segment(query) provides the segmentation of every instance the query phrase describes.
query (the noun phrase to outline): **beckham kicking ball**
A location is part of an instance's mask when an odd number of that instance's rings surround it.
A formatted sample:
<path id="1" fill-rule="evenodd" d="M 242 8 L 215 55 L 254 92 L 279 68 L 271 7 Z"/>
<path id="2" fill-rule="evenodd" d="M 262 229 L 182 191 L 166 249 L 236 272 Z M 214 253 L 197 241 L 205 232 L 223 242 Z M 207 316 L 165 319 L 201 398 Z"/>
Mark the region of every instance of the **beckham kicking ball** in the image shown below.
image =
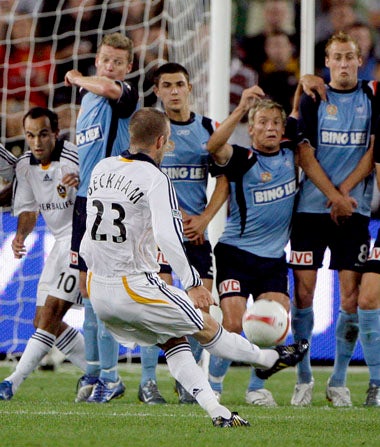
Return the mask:
<path id="1" fill-rule="evenodd" d="M 261 299 L 262 300 L 255 301 L 252 306 L 248 307 L 243 316 L 242 323 L 243 329 L 246 337 L 250 342 L 259 346 L 260 347 L 269 347 L 281 344 L 284 342 L 287 336 L 289 328 L 289 316 L 285 308 L 280 303 L 271 300 Z"/>

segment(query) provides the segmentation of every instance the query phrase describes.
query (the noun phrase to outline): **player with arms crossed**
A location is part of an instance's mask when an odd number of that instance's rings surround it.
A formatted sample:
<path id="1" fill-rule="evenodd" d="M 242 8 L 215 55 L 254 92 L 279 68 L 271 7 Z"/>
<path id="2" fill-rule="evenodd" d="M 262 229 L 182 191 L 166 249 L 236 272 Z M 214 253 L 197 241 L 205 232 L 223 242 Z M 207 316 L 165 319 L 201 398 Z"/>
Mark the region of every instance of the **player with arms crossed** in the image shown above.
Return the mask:
<path id="1" fill-rule="evenodd" d="M 97 51 L 95 63 L 96 67 L 96 76 L 84 76 L 76 70 L 69 71 L 65 77 L 65 85 L 81 87 L 82 98 L 76 129 L 80 171 L 80 180 L 73 218 L 72 266 L 80 270 L 80 285 L 82 296 L 87 299 L 87 292 L 85 284 L 87 267 L 78 253 L 81 240 L 85 231 L 86 219 L 86 197 L 91 171 L 98 161 L 106 157 L 119 154 L 129 146 L 128 122 L 130 116 L 136 108 L 138 96 L 134 88 L 124 80 L 132 68 L 133 44 L 129 38 L 119 33 L 105 35 Z M 108 332 L 93 311 L 90 300 L 84 299 L 85 311 L 84 332 L 86 344 L 86 358 L 88 363 L 86 373 L 79 381 L 76 402 L 84 401 L 98 403 L 105 403 L 124 394 L 125 387 L 119 378 L 117 370 L 119 350 L 119 345 Z"/>
<path id="2" fill-rule="evenodd" d="M 295 340 L 311 339 L 314 321 L 313 302 L 318 270 L 322 265 L 323 257 L 327 246 L 331 251 L 330 269 L 339 271 L 340 296 L 340 310 L 336 328 L 336 350 L 333 374 L 329 379 L 326 391 L 327 398 L 337 407 L 352 405 L 349 390 L 346 386 L 347 369 L 360 331 L 380 333 L 378 312 L 367 299 L 359 302 L 359 286 L 368 251 L 370 237 L 368 228 L 373 185 L 373 135 L 378 112 L 378 99 L 376 95 L 376 82 L 358 81 L 358 69 L 362 63 L 359 45 L 348 35 L 341 32 L 330 38 L 326 46 L 326 66 L 330 69 L 331 81 L 327 88 L 327 101 L 314 101 L 305 95 L 301 100 L 299 128 L 300 145 L 298 145 L 299 163 L 305 174 L 300 186 L 300 193 L 292 228 L 290 265 L 293 269 L 295 282 L 295 298 L 292 313 L 292 328 Z M 309 354 L 298 366 L 298 378 L 291 401 L 291 405 L 300 406 L 309 405 L 312 400 L 313 380 Z M 363 335 L 362 340 L 365 358 L 369 340 Z M 367 364 L 371 364 L 371 358 L 366 358 Z M 374 317 L 363 319 L 364 314 Z"/>
<path id="3" fill-rule="evenodd" d="M 76 147 L 67 141 L 57 139 L 59 131 L 57 114 L 48 109 L 38 107 L 31 109 L 24 117 L 23 122 L 26 141 L 31 149 L 19 158 L 16 167 L 16 180 L 14 198 L 14 214 L 18 216 L 17 233 L 11 245 L 16 258 L 21 258 L 26 254 L 25 240 L 35 227 L 38 211 L 42 214 L 47 226 L 55 238 L 55 242 L 47 259 L 39 281 L 37 293 L 37 305 L 34 323 L 36 330 L 29 340 L 15 371 L 0 384 L 0 400 L 10 400 L 20 385 L 38 365 L 54 344 L 72 363 L 84 371 L 86 367 L 84 342 L 82 334 L 62 321 L 63 317 L 73 304 L 81 304 L 81 297 L 79 291 L 79 276 L 77 271 L 69 267 L 69 259 L 72 225 L 72 216 L 78 182 L 78 157 Z"/>
<path id="4" fill-rule="evenodd" d="M 213 305 L 214 301 L 209 291 L 203 286 L 198 273 L 189 263 L 183 243 L 182 217 L 178 205 L 174 188 L 167 176 L 158 168 L 168 144 L 170 135 L 170 120 L 160 111 L 150 108 L 145 108 L 133 113 L 130 124 L 130 149 L 124 155 L 103 160 L 94 168 L 88 190 L 87 213 L 87 229 L 81 245 L 81 254 L 89 268 L 87 286 L 90 298 L 97 314 L 120 343 L 136 343 L 142 345 L 158 345 L 164 350 L 170 372 L 211 416 L 214 426 L 227 427 L 249 425 L 246 421 L 219 404 L 201 368 L 197 365 L 185 336 L 192 335 L 211 353 L 218 356 L 229 356 L 233 360 L 254 364 L 264 369 L 268 376 L 288 366 L 296 364 L 308 349 L 308 343 L 302 342 L 289 346 L 283 346 L 270 350 L 261 350 L 239 335 L 227 332 L 208 314 L 200 309 Z M 166 284 L 158 275 L 157 247 L 158 245 L 181 281 L 185 291 Z"/>
<path id="5" fill-rule="evenodd" d="M 176 63 L 166 63 L 158 68 L 154 75 L 154 92 L 161 101 L 164 109 L 170 120 L 171 130 L 171 138 L 174 143 L 174 150 L 165 153 L 162 163 L 161 168 L 169 177 L 173 183 L 175 189 L 183 219 L 186 252 L 190 262 L 200 274 L 204 286 L 211 292 L 213 280 L 212 250 L 207 233 L 207 226 L 225 201 L 228 195 L 228 182 L 224 176 L 219 176 L 216 180 L 215 188 L 207 204 L 207 192 L 209 155 L 205 146 L 216 125 L 211 119 L 190 111 L 190 98 L 192 87 L 189 81 L 189 74 L 185 67 Z M 149 404 L 166 402 L 157 390 L 155 369 L 157 365 L 159 350 L 157 346 L 141 348 L 142 375 L 139 390 L 139 400 Z M 172 284 L 172 269 L 159 251 L 160 275 L 168 284 Z M 180 384 L 176 382 L 176 390 L 178 394 L 180 403 L 196 403 L 195 399 L 187 393 Z M 200 361 L 202 350 L 199 344 L 193 337 L 188 337 L 196 361 Z"/>

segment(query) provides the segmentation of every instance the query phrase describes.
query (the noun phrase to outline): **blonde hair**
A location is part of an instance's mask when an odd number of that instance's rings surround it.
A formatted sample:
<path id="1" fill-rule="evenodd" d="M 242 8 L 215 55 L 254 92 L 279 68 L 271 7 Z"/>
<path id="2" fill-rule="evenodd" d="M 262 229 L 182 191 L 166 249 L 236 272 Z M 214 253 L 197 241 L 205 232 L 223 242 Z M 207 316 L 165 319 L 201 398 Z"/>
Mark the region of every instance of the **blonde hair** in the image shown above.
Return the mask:
<path id="1" fill-rule="evenodd" d="M 128 63 L 132 63 L 133 59 L 133 41 L 126 36 L 120 33 L 111 33 L 113 34 L 108 34 L 104 36 L 98 48 L 98 52 L 103 45 L 105 45 L 118 49 L 124 50 L 128 52 Z"/>
<path id="2" fill-rule="evenodd" d="M 356 49 L 356 53 L 358 57 L 361 57 L 361 50 L 359 45 L 356 39 L 355 39 L 344 31 L 339 31 L 339 32 L 331 36 L 327 42 L 325 48 L 325 56 L 329 58 L 329 50 L 332 44 L 337 43 L 351 43 L 351 42 L 355 45 Z"/>
<path id="3" fill-rule="evenodd" d="M 249 109 L 248 116 L 248 121 L 251 126 L 253 124 L 256 113 L 262 110 L 271 110 L 276 109 L 280 111 L 283 124 L 285 127 L 287 116 L 286 118 L 286 113 L 283 107 L 278 103 L 270 99 L 266 98 L 267 99 L 260 100 L 256 102 L 254 106 Z"/>

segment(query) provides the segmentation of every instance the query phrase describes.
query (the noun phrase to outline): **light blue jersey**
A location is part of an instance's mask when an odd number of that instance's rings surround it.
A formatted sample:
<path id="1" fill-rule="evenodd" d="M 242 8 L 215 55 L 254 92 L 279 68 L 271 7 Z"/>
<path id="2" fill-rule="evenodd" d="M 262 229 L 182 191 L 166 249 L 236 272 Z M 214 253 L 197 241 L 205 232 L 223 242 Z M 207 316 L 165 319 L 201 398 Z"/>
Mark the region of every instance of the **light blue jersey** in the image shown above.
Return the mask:
<path id="1" fill-rule="evenodd" d="M 191 112 L 191 117 L 189 121 L 185 122 L 179 122 L 171 120 L 171 139 L 175 144 L 175 149 L 171 152 L 166 152 L 163 160 L 161 164 L 161 168 L 169 177 L 173 183 L 177 196 L 180 208 L 190 215 L 200 215 L 204 210 L 207 204 L 207 197 L 206 193 L 208 177 L 209 154 L 206 147 L 208 141 L 215 128 L 215 124 L 211 119 Z"/>
<path id="2" fill-rule="evenodd" d="M 338 187 L 356 167 L 370 146 L 370 137 L 373 132 L 374 120 L 377 115 L 377 111 L 374 94 L 376 89 L 376 83 L 360 81 L 356 88 L 347 91 L 337 90 L 327 87 L 327 100 L 316 103 L 306 95 L 301 99 L 299 138 L 308 140 L 315 149 L 315 156 L 322 168 L 334 185 Z M 300 189 L 300 195 L 297 212 L 316 213 L 330 213 L 330 208 L 326 208 L 327 198 L 314 184 L 310 179 L 305 176 Z M 373 185 L 373 174 L 362 181 L 350 192 L 350 196 L 356 199 L 358 205 L 356 212 L 366 216 L 370 216 Z"/>
<path id="3" fill-rule="evenodd" d="M 117 101 L 113 101 L 106 98 L 84 90 L 81 103 L 81 110 L 77 121 L 76 138 L 78 150 L 80 170 L 80 182 L 77 195 L 81 197 L 86 197 L 89 182 L 93 168 L 99 161 L 111 155 L 119 155 L 129 147 L 129 133 L 128 129 L 130 117 L 136 108 L 138 96 L 136 91 L 126 82 L 116 81 L 120 83 L 122 90 L 121 98 Z"/>
<path id="4" fill-rule="evenodd" d="M 293 151 L 287 148 L 281 148 L 279 152 L 272 154 L 268 154 L 234 145 L 232 157 L 227 165 L 223 167 L 217 167 L 214 173 L 224 173 L 230 181 L 231 194 L 230 199 L 230 215 L 227 221 L 225 229 L 219 241 L 236 247 L 261 257 L 278 258 L 282 257 L 289 238 L 291 220 L 297 188 Z"/>

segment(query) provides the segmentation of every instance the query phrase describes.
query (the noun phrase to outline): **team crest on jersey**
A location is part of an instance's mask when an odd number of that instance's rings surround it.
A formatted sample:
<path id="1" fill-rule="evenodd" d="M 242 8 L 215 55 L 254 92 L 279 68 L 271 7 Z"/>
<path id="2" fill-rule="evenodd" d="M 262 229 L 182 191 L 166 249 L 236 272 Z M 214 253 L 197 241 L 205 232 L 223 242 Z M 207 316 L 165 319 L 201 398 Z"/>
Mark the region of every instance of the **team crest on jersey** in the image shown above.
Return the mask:
<path id="1" fill-rule="evenodd" d="M 57 187 L 57 191 L 60 197 L 64 199 L 67 195 L 67 191 L 65 186 L 61 184 L 58 184 Z"/>
<path id="2" fill-rule="evenodd" d="M 338 110 L 337 106 L 333 104 L 329 104 L 326 109 L 327 114 L 331 116 L 335 116 L 337 114 Z"/>
<path id="3" fill-rule="evenodd" d="M 272 180 L 272 176 L 270 172 L 265 172 L 261 173 L 261 178 L 262 182 L 268 182 Z"/>

